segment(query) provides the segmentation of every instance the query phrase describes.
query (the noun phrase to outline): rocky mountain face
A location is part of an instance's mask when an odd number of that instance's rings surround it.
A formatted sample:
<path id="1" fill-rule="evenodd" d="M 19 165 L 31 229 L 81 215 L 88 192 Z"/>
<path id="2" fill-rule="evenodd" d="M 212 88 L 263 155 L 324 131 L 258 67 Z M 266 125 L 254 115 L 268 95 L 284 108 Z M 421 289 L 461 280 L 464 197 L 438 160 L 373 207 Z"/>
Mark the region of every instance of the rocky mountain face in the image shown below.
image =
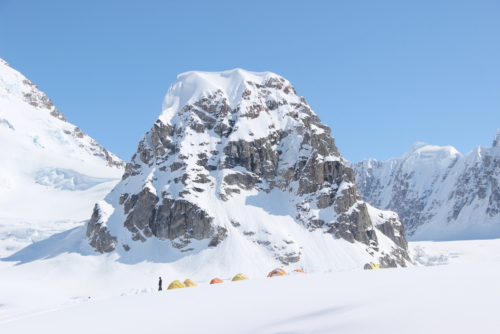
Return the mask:
<path id="1" fill-rule="evenodd" d="M 500 238 L 500 128 L 494 137 L 492 147 L 480 146 L 463 156 L 451 146 L 443 147 L 434 146 L 423 143 L 415 143 L 403 157 L 382 162 L 372 159 L 367 159 L 351 165 L 355 173 L 361 195 L 368 203 L 381 208 L 395 211 L 401 216 L 406 228 L 407 237 L 417 240 L 439 240 L 481 238 Z"/>
<path id="2" fill-rule="evenodd" d="M 281 265 L 306 265 L 313 262 L 328 267 L 319 257 L 328 257 L 329 247 L 340 247 L 354 267 L 370 261 L 380 263 L 382 267 L 405 266 L 409 260 L 403 224 L 395 213 L 378 210 L 366 204 L 357 189 L 354 174 L 339 153 L 330 132 L 288 81 L 274 73 L 253 73 L 239 70 L 217 73 L 191 72 L 180 75 L 164 99 L 162 114 L 140 142 L 137 151 L 126 166 L 122 180 L 107 197 L 96 205 L 87 229 L 88 242 L 100 253 L 116 251 L 123 256 L 132 256 L 154 247 L 166 257 L 190 255 L 216 248 L 224 248 L 231 253 L 237 247 L 248 247 L 247 252 L 261 253 Z M 320 242 L 329 245 L 321 249 Z"/>

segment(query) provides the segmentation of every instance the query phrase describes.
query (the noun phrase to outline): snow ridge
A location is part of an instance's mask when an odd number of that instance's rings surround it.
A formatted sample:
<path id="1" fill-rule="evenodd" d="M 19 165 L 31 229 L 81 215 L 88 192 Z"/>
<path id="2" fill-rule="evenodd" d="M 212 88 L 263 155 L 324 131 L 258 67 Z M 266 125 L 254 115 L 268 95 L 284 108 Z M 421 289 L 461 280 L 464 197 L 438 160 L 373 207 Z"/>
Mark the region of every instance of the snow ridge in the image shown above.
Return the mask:
<path id="1" fill-rule="evenodd" d="M 401 216 L 406 227 L 407 236 L 412 240 L 444 240 L 500 237 L 500 152 L 499 148 L 500 128 L 494 137 L 492 148 L 480 146 L 463 156 L 451 146 L 442 147 L 419 143 L 413 144 L 403 157 L 382 162 L 372 159 L 367 159 L 351 165 L 356 175 L 358 186 L 363 198 L 371 204 L 384 209 L 396 211 Z"/>
<path id="2" fill-rule="evenodd" d="M 95 156 L 105 160 L 107 165 L 117 168 L 123 168 L 125 164 L 120 158 L 105 149 L 76 126 L 69 124 L 64 116 L 53 104 L 46 94 L 40 91 L 36 85 L 17 71 L 11 68 L 3 59 L 0 63 L 0 111 L 3 116 L 1 122 L 7 125 L 14 131 L 14 127 L 11 123 L 15 118 L 27 128 L 30 122 L 45 123 L 46 127 L 37 125 L 33 126 L 34 133 L 45 131 L 50 135 L 51 139 L 64 144 L 74 143 L 78 148 L 71 152 L 74 157 L 79 157 L 83 154 Z M 57 122 L 42 116 L 43 115 L 49 115 L 64 123 Z M 32 111 L 29 116 L 26 112 L 19 111 L 14 112 L 22 108 Z M 32 138 L 35 145 L 39 140 L 37 135 Z M 39 147 L 44 147 L 40 143 Z"/>
<path id="3" fill-rule="evenodd" d="M 495 135 L 492 143 L 492 147 L 500 147 L 500 129 L 498 129 Z"/>

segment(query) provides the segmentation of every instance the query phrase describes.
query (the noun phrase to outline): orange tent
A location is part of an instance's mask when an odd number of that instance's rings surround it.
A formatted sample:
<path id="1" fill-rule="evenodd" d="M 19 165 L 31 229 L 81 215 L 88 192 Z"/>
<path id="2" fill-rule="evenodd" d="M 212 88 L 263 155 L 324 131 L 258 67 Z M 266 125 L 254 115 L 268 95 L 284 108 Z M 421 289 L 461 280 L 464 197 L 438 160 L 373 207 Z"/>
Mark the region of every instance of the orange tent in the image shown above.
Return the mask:
<path id="1" fill-rule="evenodd" d="M 298 269 L 296 270 L 295 270 L 292 272 L 301 273 L 305 274 L 306 272 L 302 270 Z"/>
<path id="2" fill-rule="evenodd" d="M 223 283 L 223 282 L 222 280 L 218 278 L 215 278 L 211 280 L 210 284 L 212 284 Z"/>
<path id="3" fill-rule="evenodd" d="M 267 277 L 273 277 L 286 275 L 286 273 L 283 269 L 277 268 L 275 269 L 269 273 Z"/>

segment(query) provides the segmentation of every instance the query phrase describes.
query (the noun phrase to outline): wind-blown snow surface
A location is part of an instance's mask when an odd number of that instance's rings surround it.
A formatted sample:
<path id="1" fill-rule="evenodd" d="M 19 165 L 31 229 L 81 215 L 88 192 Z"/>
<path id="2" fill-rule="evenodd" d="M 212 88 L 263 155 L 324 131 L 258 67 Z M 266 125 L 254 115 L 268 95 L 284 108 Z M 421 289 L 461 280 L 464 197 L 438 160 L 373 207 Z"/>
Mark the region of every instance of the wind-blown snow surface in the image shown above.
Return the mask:
<path id="1" fill-rule="evenodd" d="M 500 292 L 497 285 L 500 278 L 500 239 L 445 242 L 422 242 L 410 243 L 412 258 L 418 257 L 433 267 L 420 266 L 409 268 L 365 271 L 361 270 L 287 276 L 271 278 L 242 271 L 251 280 L 236 282 L 228 282 L 237 272 L 226 275 L 210 268 L 192 268 L 184 270 L 171 264 L 145 262 L 129 265 L 118 262 L 111 256 L 84 256 L 74 253 L 65 253 L 55 257 L 17 265 L 12 262 L 0 262 L 2 306 L 0 306 L 0 331 L 4 334 L 44 332 L 59 333 L 119 332 L 125 334 L 139 331 L 147 333 L 394 333 L 497 333 Z M 190 278 L 198 283 L 199 287 L 164 291 L 172 280 Z M 209 285 L 203 270 L 209 271 L 209 278 L 219 277 L 224 280 L 223 284 Z M 158 276 L 163 278 L 164 292 L 156 292 Z"/>
<path id="2" fill-rule="evenodd" d="M 384 162 L 370 159 L 351 165 L 355 172 L 359 190 L 365 200 L 376 207 L 397 212 L 401 217 L 406 228 L 407 238 L 411 240 L 445 240 L 489 238 L 500 238 L 500 128 L 494 137 L 492 147 L 480 146 L 468 153 L 463 155 L 451 146 L 442 147 L 415 142 L 402 158 L 394 158 Z"/>
<path id="3" fill-rule="evenodd" d="M 408 259 L 402 224 L 397 215 L 367 206 L 357 191 L 351 169 L 346 168 L 327 126 L 323 124 L 302 97 L 298 96 L 289 82 L 274 73 L 255 73 L 237 69 L 219 73 L 191 72 L 181 74 L 169 90 L 163 102 L 163 112 L 138 145 L 138 150 L 126 167 L 122 180 L 106 198 L 96 206 L 87 229 L 87 238 L 79 248 L 83 252 L 88 243 L 99 252 L 114 252 L 125 263 L 137 263 L 142 261 L 171 262 L 202 268 L 217 264 L 219 274 L 228 275 L 239 267 L 252 274 L 263 275 L 270 267 L 287 266 L 313 271 L 322 271 L 360 268 L 368 262 L 380 262 L 382 266 L 405 266 Z"/>
<path id="4" fill-rule="evenodd" d="M 54 107 L 50 99 L 29 80 L 0 59 L 0 139 L 1 143 L 0 168 L 0 257 L 5 256 L 31 243 L 45 238 L 52 234 L 66 230 L 82 224 L 83 220 L 88 220 L 95 202 L 103 198 L 112 188 L 123 173 L 124 163 L 116 156 L 109 152 L 75 126 L 67 122 L 63 115 Z"/>

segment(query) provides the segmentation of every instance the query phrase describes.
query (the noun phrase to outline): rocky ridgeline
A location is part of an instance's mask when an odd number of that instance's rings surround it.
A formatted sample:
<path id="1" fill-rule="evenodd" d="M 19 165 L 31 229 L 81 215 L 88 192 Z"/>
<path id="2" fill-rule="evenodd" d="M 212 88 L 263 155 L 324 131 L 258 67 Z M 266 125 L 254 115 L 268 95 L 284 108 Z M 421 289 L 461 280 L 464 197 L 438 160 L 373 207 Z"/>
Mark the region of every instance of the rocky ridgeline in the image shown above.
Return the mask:
<path id="1" fill-rule="evenodd" d="M 406 228 L 407 236 L 416 239 L 439 239 L 488 238 L 500 237 L 500 128 L 494 137 L 492 147 L 478 147 L 464 156 L 451 147 L 440 147 L 416 142 L 403 157 L 383 162 L 371 158 L 352 165 L 362 197 L 370 204 L 388 210 L 393 210 L 401 216 Z"/>
<path id="2" fill-rule="evenodd" d="M 384 267 L 405 266 L 405 261 L 409 260 L 403 225 L 394 213 L 380 211 L 367 205 L 358 192 L 353 171 L 346 165 L 335 144 L 328 127 L 324 125 L 303 98 L 298 96 L 289 82 L 273 73 L 256 74 L 240 70 L 218 73 L 189 72 L 180 76 L 165 98 L 163 113 L 139 143 L 137 151 L 126 166 L 122 180 L 104 202 L 97 204 L 87 229 L 89 243 L 99 252 L 130 252 L 153 239 L 172 244 L 172 252 L 192 252 L 197 241 L 206 240 L 205 247 L 217 247 L 232 235 L 243 237 L 246 241 L 268 250 L 272 257 L 285 265 L 301 261 L 307 252 L 288 229 L 278 229 L 275 222 L 277 215 L 302 226 L 301 231 L 306 234 L 321 232 L 330 236 L 331 242 L 338 242 L 342 239 L 353 244 L 362 244 L 367 253 Z M 391 247 L 379 246 L 379 237 L 390 238 Z M 371 217 L 376 214 L 376 223 Z"/>
<path id="3" fill-rule="evenodd" d="M 62 121 L 68 123 L 63 114 L 56 108 L 49 97 L 45 93 L 40 91 L 38 87 L 30 80 L 25 77 L 20 73 L 10 68 L 10 65 L 2 59 L 0 59 L 0 66 L 5 66 L 9 68 L 8 70 L 9 77 L 0 77 L 0 88 L 3 88 L 7 94 L 19 97 L 25 102 L 34 107 L 42 111 L 47 112 L 52 116 Z M 67 129 L 63 130 L 65 134 L 70 136 L 80 143 L 80 148 L 85 149 L 89 154 L 105 159 L 110 167 L 122 168 L 126 165 L 119 157 L 107 150 L 97 142 L 86 134 L 79 128 L 75 126 L 72 131 Z"/>

